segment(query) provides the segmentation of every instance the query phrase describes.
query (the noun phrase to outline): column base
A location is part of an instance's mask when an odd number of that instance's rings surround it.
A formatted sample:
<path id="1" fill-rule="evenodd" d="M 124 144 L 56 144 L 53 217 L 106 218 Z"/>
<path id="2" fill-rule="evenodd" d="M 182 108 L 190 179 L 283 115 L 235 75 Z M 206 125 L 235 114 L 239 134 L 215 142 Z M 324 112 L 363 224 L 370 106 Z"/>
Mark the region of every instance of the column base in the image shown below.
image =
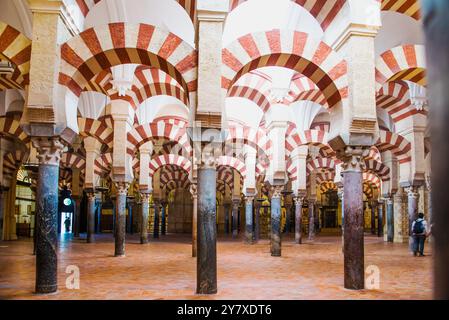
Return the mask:
<path id="1" fill-rule="evenodd" d="M 57 291 L 57 284 L 53 285 L 47 286 L 36 286 L 34 294 L 38 295 L 49 294 L 56 293 Z"/>
<path id="2" fill-rule="evenodd" d="M 140 240 L 140 244 L 148 244 L 149 242 L 147 238 L 141 238 Z"/>

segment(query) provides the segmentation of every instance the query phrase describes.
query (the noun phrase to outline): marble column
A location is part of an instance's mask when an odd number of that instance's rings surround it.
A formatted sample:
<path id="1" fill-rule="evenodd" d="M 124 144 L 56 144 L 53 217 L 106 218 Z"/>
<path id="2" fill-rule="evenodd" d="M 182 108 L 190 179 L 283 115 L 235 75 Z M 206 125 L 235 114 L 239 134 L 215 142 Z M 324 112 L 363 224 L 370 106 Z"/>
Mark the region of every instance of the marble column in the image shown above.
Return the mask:
<path id="1" fill-rule="evenodd" d="M 94 243 L 95 241 L 95 204 L 96 196 L 94 190 L 86 190 L 87 198 L 88 202 L 87 215 L 87 243 Z"/>
<path id="2" fill-rule="evenodd" d="M 81 209 L 81 196 L 76 196 L 75 199 L 75 210 L 74 233 L 74 237 L 79 238 L 80 230 Z"/>
<path id="3" fill-rule="evenodd" d="M 389 198 L 386 198 L 386 205 L 387 225 L 387 242 L 394 242 L 394 205 L 393 200 L 391 197 L 387 197 Z"/>
<path id="4" fill-rule="evenodd" d="M 197 294 L 213 294 L 217 293 L 217 266 L 216 243 L 217 232 L 216 227 L 216 170 L 215 161 L 206 163 L 202 163 L 198 170 L 198 224 L 197 259 Z"/>
<path id="5" fill-rule="evenodd" d="M 383 222 L 384 219 L 383 214 L 383 201 L 379 201 L 378 204 L 378 225 L 377 236 L 379 237 L 383 237 L 384 233 Z"/>
<path id="6" fill-rule="evenodd" d="M 280 193 L 284 190 L 284 186 L 272 186 L 271 209 L 271 235 L 270 239 L 271 245 L 271 256 L 277 257 L 281 257 L 281 198 L 282 194 Z"/>
<path id="7" fill-rule="evenodd" d="M 141 218 L 140 239 L 140 244 L 144 244 L 148 243 L 148 234 L 149 212 L 149 201 L 151 194 L 149 193 L 141 193 Z"/>
<path id="8" fill-rule="evenodd" d="M 260 213 L 261 203 L 262 202 L 255 200 L 254 207 L 255 207 L 254 222 L 254 241 L 257 242 L 259 241 L 260 237 Z"/>
<path id="9" fill-rule="evenodd" d="M 344 194 L 344 288 L 357 290 L 364 289 L 365 272 L 364 265 L 364 225 L 363 202 L 363 179 L 362 174 L 364 167 L 364 163 L 363 156 L 365 153 L 363 148 L 357 148 L 347 147 L 345 154 L 346 158 L 343 164 Z"/>
<path id="10" fill-rule="evenodd" d="M 302 243 L 302 216 L 302 207 L 304 198 L 299 196 L 294 198 L 295 204 L 295 243 L 300 244 Z"/>
<path id="11" fill-rule="evenodd" d="M 229 211 L 230 211 L 229 204 L 225 203 L 224 206 L 225 224 L 225 233 L 228 234 L 230 233 L 229 228 L 230 230 L 230 226 Z"/>
<path id="12" fill-rule="evenodd" d="M 412 250 L 413 240 L 411 228 L 413 221 L 417 219 L 418 217 L 418 208 L 419 194 L 417 188 L 418 187 L 412 186 L 406 188 L 408 203 L 408 227 L 409 243 L 409 247 L 412 252 Z"/>
<path id="13" fill-rule="evenodd" d="M 153 237 L 154 239 L 159 238 L 159 229 L 160 211 L 160 204 L 159 200 L 154 200 L 154 214 L 153 233 Z"/>
<path id="14" fill-rule="evenodd" d="M 376 206 L 376 201 L 374 200 L 372 201 L 371 202 L 371 234 L 374 235 L 376 234 L 376 216 L 375 212 Z"/>
<path id="15" fill-rule="evenodd" d="M 286 205 L 285 203 L 286 215 L 286 221 L 285 228 L 284 232 L 287 234 L 291 233 L 290 232 L 291 226 L 291 219 L 292 205 L 291 203 L 287 203 Z"/>
<path id="16" fill-rule="evenodd" d="M 198 192 L 197 185 L 192 183 L 190 186 L 190 192 L 192 196 L 193 205 L 192 220 L 192 257 L 197 257 L 197 248 L 198 226 Z"/>
<path id="17" fill-rule="evenodd" d="M 126 226 L 126 201 L 129 185 L 129 183 L 125 182 L 116 182 L 117 193 L 116 194 L 116 217 L 115 230 L 116 228 L 115 235 L 115 257 L 121 257 L 125 256 L 125 248 Z"/>
<path id="18" fill-rule="evenodd" d="M 41 294 L 51 293 L 57 291 L 57 240 L 58 196 L 59 166 L 63 145 L 58 138 L 33 138 L 32 142 L 38 153 L 37 157 L 39 161 L 39 165 L 36 204 L 36 275 L 35 292 Z"/>
<path id="19" fill-rule="evenodd" d="M 245 235 L 246 243 L 249 244 L 253 244 L 253 205 L 254 197 L 252 196 L 247 196 L 245 199 L 245 205 L 246 203 L 245 210 Z"/>
<path id="20" fill-rule="evenodd" d="M 232 202 L 232 237 L 235 238 L 238 236 L 238 231 L 239 233 L 238 226 L 238 214 L 240 202 L 240 199 L 233 199 Z"/>
<path id="21" fill-rule="evenodd" d="M 313 241 L 315 237 L 315 208 L 316 200 L 314 199 L 309 199 L 308 202 L 308 214 L 309 222 L 308 239 L 309 241 Z"/>
<path id="22" fill-rule="evenodd" d="M 161 213 L 161 235 L 166 235 L 166 203 L 164 202 L 162 202 Z"/>

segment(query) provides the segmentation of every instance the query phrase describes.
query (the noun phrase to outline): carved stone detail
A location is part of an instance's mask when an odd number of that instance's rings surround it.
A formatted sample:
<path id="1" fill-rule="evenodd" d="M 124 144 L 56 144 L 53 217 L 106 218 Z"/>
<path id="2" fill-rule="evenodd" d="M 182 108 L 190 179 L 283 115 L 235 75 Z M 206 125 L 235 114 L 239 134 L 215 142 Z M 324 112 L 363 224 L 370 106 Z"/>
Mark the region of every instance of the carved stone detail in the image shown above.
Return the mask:
<path id="1" fill-rule="evenodd" d="M 282 194 L 283 189 L 284 191 L 284 186 L 272 186 L 271 189 L 272 194 L 272 198 L 281 198 Z"/>
<path id="2" fill-rule="evenodd" d="M 347 146 L 344 151 L 342 156 L 343 160 L 342 167 L 343 171 L 354 171 L 363 172 L 366 168 L 364 158 L 368 157 L 369 151 L 368 147 L 351 146 Z"/>
<path id="3" fill-rule="evenodd" d="M 117 191 L 117 195 L 124 195 L 126 196 L 128 192 L 128 189 L 130 185 L 130 183 L 126 182 L 115 182 L 115 184 Z"/>
<path id="4" fill-rule="evenodd" d="M 192 183 L 190 186 L 190 192 L 192 196 L 193 199 L 196 199 L 197 197 L 197 185 Z"/>
<path id="5" fill-rule="evenodd" d="M 245 199 L 245 203 L 248 204 L 253 204 L 254 198 L 256 197 L 252 196 L 246 196 Z"/>
<path id="6" fill-rule="evenodd" d="M 64 145 L 59 138 L 55 137 L 40 137 L 36 138 L 32 138 L 32 142 L 33 146 L 37 149 L 37 157 L 40 164 L 55 165 L 59 165 Z"/>

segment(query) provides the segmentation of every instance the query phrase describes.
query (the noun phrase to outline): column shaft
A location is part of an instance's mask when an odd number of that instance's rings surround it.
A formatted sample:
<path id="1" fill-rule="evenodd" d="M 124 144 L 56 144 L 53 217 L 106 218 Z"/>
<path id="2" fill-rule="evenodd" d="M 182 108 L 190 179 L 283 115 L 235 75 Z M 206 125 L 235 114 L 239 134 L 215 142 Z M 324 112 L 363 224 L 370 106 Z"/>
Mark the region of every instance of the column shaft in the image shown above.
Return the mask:
<path id="1" fill-rule="evenodd" d="M 281 192 L 283 189 L 283 187 L 274 187 L 273 193 L 271 201 L 271 240 L 270 238 L 271 246 L 271 256 L 277 257 L 281 256 L 281 201 Z"/>
<path id="2" fill-rule="evenodd" d="M 375 235 L 376 233 L 376 220 L 375 207 L 375 203 L 373 200 L 371 203 L 371 234 Z"/>
<path id="3" fill-rule="evenodd" d="M 346 171 L 343 173 L 344 179 L 344 287 L 348 289 L 354 289 L 358 290 L 364 288 L 364 255 L 363 204 L 362 171 Z"/>
<path id="4" fill-rule="evenodd" d="M 415 188 L 416 187 L 409 187 L 408 189 L 407 187 L 408 199 L 408 221 L 409 245 L 410 250 L 412 250 L 413 243 L 412 232 L 411 228 L 413 221 L 417 219 L 418 217 L 418 199 L 419 195 Z"/>
<path id="5" fill-rule="evenodd" d="M 238 226 L 238 213 L 240 200 L 236 200 L 235 198 L 232 202 L 232 237 L 235 238 L 238 236 L 238 231 L 239 233 Z"/>
<path id="6" fill-rule="evenodd" d="M 295 198 L 295 243 L 300 244 L 302 243 L 302 229 L 301 231 L 302 226 L 301 222 L 302 218 L 302 205 L 303 201 L 299 198 Z"/>
<path id="7" fill-rule="evenodd" d="M 160 220 L 159 214 L 160 206 L 158 201 L 154 201 L 154 215 L 153 234 L 153 238 L 159 238 L 159 218 Z"/>
<path id="8" fill-rule="evenodd" d="M 386 208 L 387 212 L 387 241 L 390 242 L 394 242 L 394 204 L 392 199 L 388 197 L 387 202 Z"/>
<path id="9" fill-rule="evenodd" d="M 213 294 L 217 292 L 217 270 L 216 239 L 217 234 L 216 225 L 216 169 L 213 167 L 198 168 L 198 223 L 197 260 L 197 294 Z"/>
<path id="10" fill-rule="evenodd" d="M 57 245 L 58 189 L 59 171 L 59 165 L 41 164 L 39 166 L 36 205 L 37 205 L 36 212 L 36 268 L 36 293 L 51 293 L 57 291 L 57 255 L 56 251 Z"/>
<path id="11" fill-rule="evenodd" d="M 115 256 L 118 257 L 125 256 L 125 248 L 126 226 L 126 199 L 128 187 L 128 183 L 117 183 L 116 206 L 116 217 L 115 230 L 116 228 L 115 235 Z"/>
<path id="12" fill-rule="evenodd" d="M 246 198 L 245 217 L 245 226 L 246 224 L 245 233 L 246 243 L 251 244 L 253 244 L 253 202 L 254 198 L 252 197 L 248 197 Z"/>
<path id="13" fill-rule="evenodd" d="M 140 244 L 144 244 L 148 243 L 148 232 L 149 212 L 149 199 L 150 195 L 142 193 L 141 196 L 142 201 L 141 204 L 141 219 L 140 240 Z"/>
<path id="14" fill-rule="evenodd" d="M 380 202 L 378 205 L 378 228 L 377 233 L 378 237 L 383 237 L 384 233 L 383 224 L 384 217 L 383 219 L 383 202 Z"/>
<path id="15" fill-rule="evenodd" d="M 260 202 L 256 201 L 255 205 L 254 226 L 254 241 L 257 242 L 259 241 L 260 237 Z"/>
<path id="16" fill-rule="evenodd" d="M 315 234 L 315 201 L 313 200 L 309 200 L 308 208 L 309 220 L 308 241 L 309 240 L 314 240 Z"/>
<path id="17" fill-rule="evenodd" d="M 161 235 L 166 235 L 166 204 L 164 203 L 162 204 L 161 213 Z"/>
<path id="18" fill-rule="evenodd" d="M 95 201 L 96 197 L 94 192 L 88 192 L 87 195 L 88 202 L 87 219 L 87 243 L 94 243 L 95 241 Z"/>

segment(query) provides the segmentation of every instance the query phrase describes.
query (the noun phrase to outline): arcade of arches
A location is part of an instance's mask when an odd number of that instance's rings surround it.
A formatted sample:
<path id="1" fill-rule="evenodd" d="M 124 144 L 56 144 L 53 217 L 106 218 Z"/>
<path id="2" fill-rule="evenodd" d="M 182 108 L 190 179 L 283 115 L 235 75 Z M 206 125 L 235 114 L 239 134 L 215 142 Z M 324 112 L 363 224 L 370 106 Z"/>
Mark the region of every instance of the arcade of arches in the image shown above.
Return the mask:
<path id="1" fill-rule="evenodd" d="M 401 0 L 163 0 L 0 0 L 0 204 L 1 232 L 0 264 L 0 296 L 8 298 L 59 291 L 66 298 L 80 298 L 63 287 L 66 262 L 77 257 L 82 281 L 106 267 L 154 270 L 135 281 L 151 283 L 160 271 L 173 286 L 189 278 L 188 294 L 216 294 L 238 281 L 249 258 L 262 265 L 254 281 L 288 265 L 289 271 L 279 271 L 291 281 L 303 281 L 299 272 L 295 279 L 296 265 L 304 273 L 323 270 L 313 276 L 329 280 L 336 293 L 329 298 L 344 297 L 343 288 L 355 290 L 344 293 L 356 299 L 365 289 L 365 273 L 369 264 L 379 265 L 382 283 L 373 295 L 380 298 L 431 297 L 430 267 L 432 256 L 413 258 L 408 249 L 411 222 L 423 211 L 430 227 L 432 221 L 430 172 L 430 143 L 425 50 L 419 1 Z M 113 280 L 96 281 L 98 296 L 91 289 L 91 297 L 107 297 L 101 293 Z M 407 277 L 419 269 L 427 275 L 420 286 Z M 163 263 L 165 255 L 177 263 L 183 278 Z M 321 297 L 311 281 L 301 297 Z M 250 280 L 246 284 L 250 299 L 252 294 Z M 120 297 L 121 288 L 116 285 L 115 297 Z M 283 260 L 286 256 L 296 260 L 297 264 Z M 262 289 L 271 293 L 268 281 Z M 327 267 L 333 274 L 325 277 Z M 163 286 L 157 291 L 164 297 Z"/>

